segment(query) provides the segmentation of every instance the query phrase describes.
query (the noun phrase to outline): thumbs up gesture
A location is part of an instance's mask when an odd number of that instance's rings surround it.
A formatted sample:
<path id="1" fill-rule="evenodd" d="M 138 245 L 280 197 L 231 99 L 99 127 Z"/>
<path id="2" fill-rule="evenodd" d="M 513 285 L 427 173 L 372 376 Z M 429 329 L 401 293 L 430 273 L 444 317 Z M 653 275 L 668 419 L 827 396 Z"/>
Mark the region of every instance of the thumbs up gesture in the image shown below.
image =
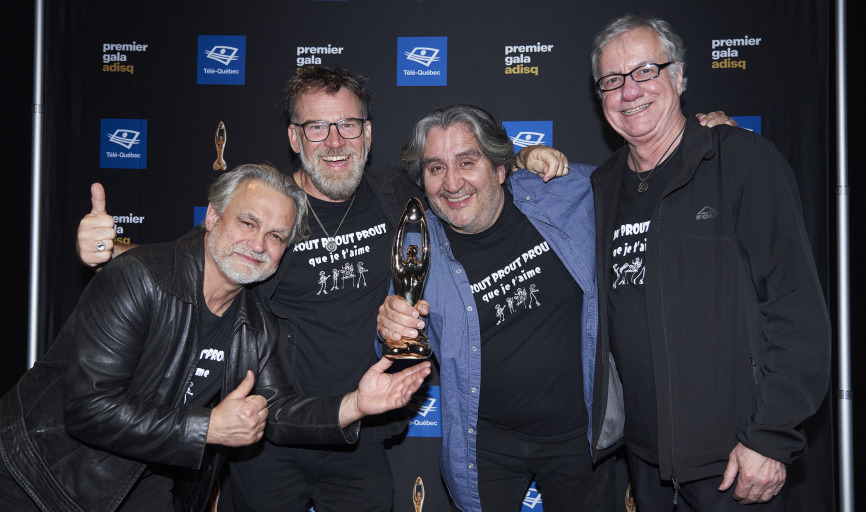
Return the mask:
<path id="1" fill-rule="evenodd" d="M 92 209 L 80 222 L 77 235 L 77 251 L 82 262 L 91 267 L 103 264 L 110 260 L 113 254 L 115 233 L 113 218 L 106 213 L 105 206 L 106 202 L 104 188 L 100 183 L 93 183 L 91 187 L 91 195 Z"/>
<path id="2" fill-rule="evenodd" d="M 234 447 L 252 444 L 258 441 L 262 438 L 268 414 L 267 401 L 263 396 L 249 394 L 254 387 L 255 379 L 253 372 L 248 370 L 246 376 L 237 388 L 230 393 L 212 410 L 209 425 L 206 442 L 210 444 L 217 444 Z"/>

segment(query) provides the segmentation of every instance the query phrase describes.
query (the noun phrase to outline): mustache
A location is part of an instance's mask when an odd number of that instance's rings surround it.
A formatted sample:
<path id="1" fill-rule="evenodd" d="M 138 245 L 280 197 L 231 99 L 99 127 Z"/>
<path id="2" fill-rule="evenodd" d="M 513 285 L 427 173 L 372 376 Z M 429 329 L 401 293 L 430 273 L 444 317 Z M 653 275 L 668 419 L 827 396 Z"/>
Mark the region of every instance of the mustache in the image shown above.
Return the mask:
<path id="1" fill-rule="evenodd" d="M 261 253 L 254 251 L 247 246 L 241 243 L 237 243 L 232 245 L 232 251 L 243 255 L 251 258 L 261 263 L 271 263 L 272 260 L 270 256 L 267 252 L 261 252 Z"/>
<path id="2" fill-rule="evenodd" d="M 449 198 L 453 199 L 459 197 L 466 195 L 470 195 L 476 192 L 478 190 L 474 187 L 465 187 L 458 190 L 460 191 L 454 192 L 440 191 L 437 195 L 440 197 L 448 199 Z"/>
<path id="3" fill-rule="evenodd" d="M 353 156 L 358 155 L 354 148 L 347 146 L 336 148 L 323 146 L 315 150 L 314 156 L 319 157 L 334 157 Z"/>

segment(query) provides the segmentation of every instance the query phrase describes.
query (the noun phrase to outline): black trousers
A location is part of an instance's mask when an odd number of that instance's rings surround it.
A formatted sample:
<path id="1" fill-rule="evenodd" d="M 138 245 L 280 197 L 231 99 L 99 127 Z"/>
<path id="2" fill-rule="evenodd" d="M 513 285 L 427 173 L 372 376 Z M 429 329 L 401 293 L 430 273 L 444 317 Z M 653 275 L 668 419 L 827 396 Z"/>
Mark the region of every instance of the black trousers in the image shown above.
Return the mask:
<path id="1" fill-rule="evenodd" d="M 587 437 L 582 435 L 564 441 L 552 442 L 537 442 L 520 439 L 480 424 L 477 436 L 477 459 L 479 479 L 479 491 L 483 510 L 502 512 L 519 512 L 525 499 L 535 502 L 536 496 L 526 496 L 530 482 L 535 479 L 545 512 L 608 512 L 614 509 L 614 467 L 612 461 L 603 463 L 597 468 L 593 467 Z"/>
<path id="2" fill-rule="evenodd" d="M 677 498 L 678 505 L 674 505 L 674 489 L 671 482 L 661 480 L 658 466 L 647 462 L 629 452 L 628 461 L 634 494 L 639 512 L 784 512 L 785 488 L 775 497 L 767 503 L 743 505 L 732 498 L 736 483 L 724 492 L 717 491 L 723 476 L 714 477 L 691 482 L 681 483 Z"/>
<path id="3" fill-rule="evenodd" d="M 312 501 L 317 512 L 341 512 L 350 511 L 390 512 L 393 500 L 393 478 L 383 443 L 361 441 L 351 446 L 293 447 L 277 446 L 266 441 L 244 450 L 230 466 L 231 487 L 236 512 L 305 512 Z"/>

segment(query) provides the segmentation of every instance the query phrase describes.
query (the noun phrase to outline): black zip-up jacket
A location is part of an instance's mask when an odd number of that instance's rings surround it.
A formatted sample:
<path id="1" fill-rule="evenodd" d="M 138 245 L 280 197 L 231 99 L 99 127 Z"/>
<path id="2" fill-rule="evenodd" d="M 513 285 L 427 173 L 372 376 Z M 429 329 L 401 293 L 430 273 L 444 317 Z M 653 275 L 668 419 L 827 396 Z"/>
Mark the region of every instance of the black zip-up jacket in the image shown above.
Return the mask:
<path id="1" fill-rule="evenodd" d="M 198 227 L 176 242 L 144 246 L 128 251 L 105 266 L 88 284 L 74 312 L 48 351 L 0 401 L 0 455 L 13 476 L 45 511 L 110 512 L 117 507 L 149 464 L 188 468 L 195 481 L 185 483 L 185 510 L 202 511 L 226 449 L 205 450 L 211 408 L 184 406 L 182 400 L 198 361 L 199 295 L 203 280 L 204 230 Z M 240 304 L 233 322 L 231 345 L 226 353 L 222 397 L 237 387 L 249 368 L 256 374 L 254 393 L 266 397 L 270 410 L 265 435 L 276 442 L 337 443 L 355 442 L 360 422 L 342 430 L 339 425 L 340 396 L 313 399 L 300 397 L 285 381 L 285 375 L 274 352 L 276 323 L 272 315 L 265 313 L 255 293 L 244 290 L 234 299 Z"/>
<path id="2" fill-rule="evenodd" d="M 738 441 L 761 454 L 788 464 L 806 451 L 806 442 L 799 425 L 816 411 L 829 389 L 830 322 L 806 233 L 796 183 L 789 165 L 770 142 L 747 130 L 725 126 L 707 129 L 686 113 L 687 125 L 676 163 L 678 167 L 652 214 L 646 253 L 646 297 L 657 401 L 659 461 L 661 478 L 684 482 L 723 474 L 730 452 Z M 611 287 L 611 241 L 628 150 L 624 146 L 592 174 L 595 199 L 600 318 L 607 318 L 607 295 Z M 603 355 L 610 351 L 607 321 L 601 319 L 598 352 Z M 599 414 L 607 404 L 599 403 Z"/>
<path id="3" fill-rule="evenodd" d="M 296 339 L 296 320 L 289 317 L 288 310 L 274 301 L 273 297 L 278 285 L 288 270 L 293 253 L 290 247 L 286 252 L 274 276 L 260 284 L 256 288 L 267 308 L 279 318 L 279 338 L 278 351 L 288 379 L 300 393 L 304 394 L 304 382 L 298 382 L 294 369 L 296 360 L 297 343 L 305 341 Z M 398 168 L 389 168 L 382 170 L 366 169 L 359 187 L 370 187 L 380 204 L 391 229 L 395 230 L 409 197 L 419 197 L 426 208 L 427 204 L 420 189 L 408 181 L 405 172 Z M 380 415 L 365 417 L 362 421 L 365 428 L 372 428 L 374 440 L 380 442 L 402 432 L 408 423 L 410 413 L 404 409 L 397 409 Z M 365 369 L 376 362 L 374 336 L 368 340 L 359 340 L 360 343 L 370 343 L 370 360 L 357 362 Z M 367 306 L 375 310 L 384 300 L 388 292 L 387 286 L 381 290 L 381 297 L 378 303 Z"/>

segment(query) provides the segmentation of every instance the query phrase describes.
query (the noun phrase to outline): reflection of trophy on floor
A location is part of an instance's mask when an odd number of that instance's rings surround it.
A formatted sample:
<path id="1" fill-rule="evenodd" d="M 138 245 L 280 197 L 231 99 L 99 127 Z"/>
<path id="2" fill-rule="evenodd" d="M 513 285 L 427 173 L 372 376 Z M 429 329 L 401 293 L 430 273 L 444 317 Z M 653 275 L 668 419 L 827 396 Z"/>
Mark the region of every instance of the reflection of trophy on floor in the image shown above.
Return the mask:
<path id="1" fill-rule="evenodd" d="M 424 487 L 423 482 L 419 475 L 416 479 L 415 483 L 413 487 L 413 501 L 415 509 L 415 512 L 422 512 L 422 508 L 424 499 Z"/>
<path id="2" fill-rule="evenodd" d="M 225 143 L 226 145 L 226 128 L 223 122 L 220 121 L 215 134 L 215 144 L 217 152 L 217 158 L 213 165 L 213 170 L 217 171 L 222 170 L 227 170 L 227 163 L 223 158 Z"/>
<path id="3" fill-rule="evenodd" d="M 421 296 L 429 267 L 429 233 L 423 207 L 418 199 L 413 198 L 408 201 L 398 225 L 392 249 L 392 270 L 396 293 L 412 306 L 416 305 Z M 386 340 L 383 344 L 383 352 L 385 356 L 394 359 L 413 358 L 418 359 L 428 357 L 432 352 L 427 335 L 420 329 L 416 338 L 410 338 L 404 337 L 400 340 Z M 410 222 L 419 224 L 422 243 L 419 256 L 419 249 L 417 245 L 409 245 L 404 256 L 404 237 L 407 226 Z"/>
<path id="4" fill-rule="evenodd" d="M 626 490 L 625 504 L 627 512 L 636 512 L 637 508 L 634 495 L 634 490 L 631 482 L 630 481 Z"/>

